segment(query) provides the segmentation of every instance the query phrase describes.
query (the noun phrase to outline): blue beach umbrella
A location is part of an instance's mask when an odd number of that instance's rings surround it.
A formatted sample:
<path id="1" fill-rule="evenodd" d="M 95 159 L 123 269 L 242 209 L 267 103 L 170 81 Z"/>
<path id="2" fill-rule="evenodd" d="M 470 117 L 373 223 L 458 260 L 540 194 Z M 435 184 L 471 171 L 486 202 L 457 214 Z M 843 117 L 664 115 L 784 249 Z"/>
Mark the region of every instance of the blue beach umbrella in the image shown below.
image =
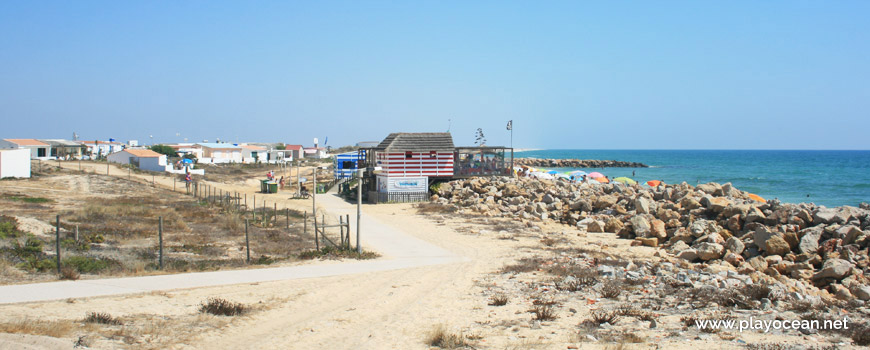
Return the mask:
<path id="1" fill-rule="evenodd" d="M 554 175 L 558 174 L 558 172 L 554 170 L 547 171 L 548 174 Z"/>

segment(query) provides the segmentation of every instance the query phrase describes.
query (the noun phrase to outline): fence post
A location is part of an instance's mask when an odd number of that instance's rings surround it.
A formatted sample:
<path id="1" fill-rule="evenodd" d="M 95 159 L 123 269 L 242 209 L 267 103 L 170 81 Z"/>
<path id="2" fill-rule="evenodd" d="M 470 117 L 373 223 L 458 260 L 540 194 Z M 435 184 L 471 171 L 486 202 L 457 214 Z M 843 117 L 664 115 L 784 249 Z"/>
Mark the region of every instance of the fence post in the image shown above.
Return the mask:
<path id="1" fill-rule="evenodd" d="M 251 259 L 250 256 L 249 233 L 249 222 L 247 218 L 245 221 L 245 233 L 246 253 L 246 260 L 249 264 Z"/>
<path id="2" fill-rule="evenodd" d="M 290 212 L 289 214 L 289 208 L 285 208 L 286 216 L 285 215 L 286 221 L 286 228 L 289 229 L 290 222 L 289 221 Z"/>
<path id="3" fill-rule="evenodd" d="M 350 249 L 350 224 L 349 214 L 346 214 L 345 224 L 346 226 L 346 237 L 347 235 L 346 241 L 347 249 Z"/>
<path id="4" fill-rule="evenodd" d="M 303 214 L 303 235 L 307 234 L 307 211 L 304 211 Z"/>
<path id="5" fill-rule="evenodd" d="M 56 257 L 57 271 L 58 275 L 61 275 L 61 252 L 60 229 L 60 215 L 56 215 Z"/>
<path id="6" fill-rule="evenodd" d="M 175 193 L 176 189 L 176 180 L 177 180 L 174 176 L 173 179 L 173 190 Z"/>
<path id="7" fill-rule="evenodd" d="M 319 246 L 318 231 L 317 226 L 316 213 L 314 213 L 313 216 L 314 232 L 315 238 L 316 250 L 318 251 L 320 250 Z"/>
<path id="8" fill-rule="evenodd" d="M 343 216 L 339 216 L 339 220 L 340 238 L 340 246 L 342 250 L 344 246 L 344 229 L 343 222 L 344 218 Z"/>
<path id="9" fill-rule="evenodd" d="M 159 237 L 158 235 L 159 241 L 159 268 L 162 270 L 164 266 L 163 251 L 163 219 L 161 215 L 159 218 L 158 231 Z"/>
<path id="10" fill-rule="evenodd" d="M 273 221 L 275 226 L 277 226 L 277 203 L 278 202 L 274 203 L 273 216 Z"/>

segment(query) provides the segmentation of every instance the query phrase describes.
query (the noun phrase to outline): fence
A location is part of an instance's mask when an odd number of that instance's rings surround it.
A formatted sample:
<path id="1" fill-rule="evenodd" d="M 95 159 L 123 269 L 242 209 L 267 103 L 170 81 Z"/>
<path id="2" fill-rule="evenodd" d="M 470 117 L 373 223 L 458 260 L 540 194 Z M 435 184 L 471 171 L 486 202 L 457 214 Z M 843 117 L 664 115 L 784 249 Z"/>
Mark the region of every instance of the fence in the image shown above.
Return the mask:
<path id="1" fill-rule="evenodd" d="M 390 193 L 376 192 L 369 192 L 369 202 L 377 204 L 378 203 L 403 203 L 422 202 L 430 200 L 428 192 L 394 192 Z"/>

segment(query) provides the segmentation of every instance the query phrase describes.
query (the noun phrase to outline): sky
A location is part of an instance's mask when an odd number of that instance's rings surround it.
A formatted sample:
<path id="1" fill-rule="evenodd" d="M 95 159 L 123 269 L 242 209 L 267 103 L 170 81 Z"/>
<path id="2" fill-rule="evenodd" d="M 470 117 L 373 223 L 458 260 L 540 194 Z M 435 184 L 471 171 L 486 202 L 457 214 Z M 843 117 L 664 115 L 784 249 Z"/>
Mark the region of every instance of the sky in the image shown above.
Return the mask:
<path id="1" fill-rule="evenodd" d="M 315 137 L 333 147 L 380 140 L 392 132 L 452 132 L 456 145 L 474 145 L 476 128 L 482 128 L 489 145 L 568 149 L 870 149 L 870 1 L 596 1 L 382 1 L 82 1 L 0 1 L 0 138 L 71 138 L 74 131 L 83 139 L 136 139 L 143 143 L 202 141 L 311 143 Z M 505 127 L 513 119 L 513 137 Z"/>

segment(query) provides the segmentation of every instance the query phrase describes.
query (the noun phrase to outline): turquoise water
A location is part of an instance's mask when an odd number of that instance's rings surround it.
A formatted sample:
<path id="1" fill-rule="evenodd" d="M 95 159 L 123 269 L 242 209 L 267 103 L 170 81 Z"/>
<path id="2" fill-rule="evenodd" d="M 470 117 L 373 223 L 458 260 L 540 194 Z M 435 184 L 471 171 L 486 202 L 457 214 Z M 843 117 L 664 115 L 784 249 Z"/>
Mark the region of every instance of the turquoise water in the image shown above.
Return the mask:
<path id="1" fill-rule="evenodd" d="M 586 171 L 598 171 L 611 178 L 623 176 L 631 177 L 641 183 L 650 180 L 662 180 L 668 183 L 679 183 L 684 181 L 693 185 L 710 182 L 724 183 L 730 182 L 739 189 L 757 194 L 768 199 L 777 198 L 782 201 L 791 203 L 810 202 L 826 206 L 857 205 L 862 202 L 870 202 L 870 151 L 766 151 L 724 150 L 539 150 L 514 153 L 516 157 L 527 157 L 565 159 L 601 159 L 640 162 L 651 166 L 651 168 L 633 168 L 579 169 Z M 567 171 L 572 169 L 555 169 Z"/>

